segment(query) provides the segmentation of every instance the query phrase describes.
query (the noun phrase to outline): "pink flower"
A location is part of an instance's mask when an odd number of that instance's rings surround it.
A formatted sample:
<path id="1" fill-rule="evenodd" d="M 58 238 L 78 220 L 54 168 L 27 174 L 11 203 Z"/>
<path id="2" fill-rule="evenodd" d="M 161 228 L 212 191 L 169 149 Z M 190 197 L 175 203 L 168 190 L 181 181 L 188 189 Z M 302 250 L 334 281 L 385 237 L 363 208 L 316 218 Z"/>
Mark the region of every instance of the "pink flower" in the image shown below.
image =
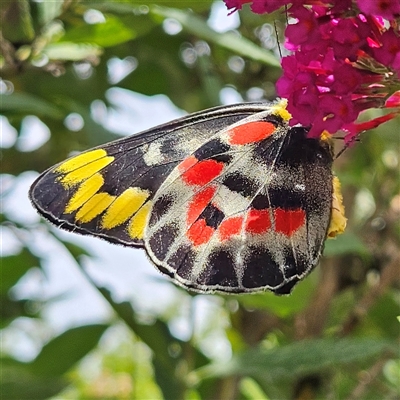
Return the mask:
<path id="1" fill-rule="evenodd" d="M 393 28 L 391 28 L 383 33 L 380 38 L 381 44 L 379 48 L 374 49 L 374 55 L 376 60 L 385 65 L 391 65 L 395 67 L 395 69 L 400 71 L 400 38 L 398 34 L 396 34 Z"/>
<path id="2" fill-rule="evenodd" d="M 245 3 L 252 3 L 251 8 L 253 12 L 260 14 L 269 13 L 274 11 L 285 5 L 289 4 L 292 1 L 288 0 L 224 0 L 226 5 L 229 10 L 233 9 L 233 11 L 240 10 Z"/>
<path id="3" fill-rule="evenodd" d="M 306 42 L 309 43 L 314 43 L 320 40 L 321 35 L 320 34 L 317 20 L 312 12 L 302 7 L 296 14 L 297 19 L 298 17 L 298 22 L 295 24 L 288 25 L 284 34 L 291 44 L 295 45 L 299 45 Z"/>
<path id="4" fill-rule="evenodd" d="M 343 95 L 350 92 L 351 93 L 356 91 L 363 81 L 363 75 L 361 71 L 356 69 L 348 64 L 342 64 L 335 69 L 333 73 L 334 80 L 331 86 L 331 90 L 339 95 Z"/>
<path id="5" fill-rule="evenodd" d="M 309 132 L 309 137 L 319 137 L 322 131 L 337 132 L 340 128 L 347 123 L 353 122 L 357 118 L 358 114 L 355 108 L 350 96 L 337 96 L 330 94 L 324 94 L 320 99 L 317 112 L 315 116 Z"/>
<path id="6" fill-rule="evenodd" d="M 342 59 L 348 59 L 354 62 L 357 58 L 357 50 L 367 45 L 367 38 L 371 33 L 370 27 L 357 18 L 347 18 L 345 19 L 340 19 L 338 23 L 332 28 L 332 45 L 336 57 Z"/>
<path id="7" fill-rule="evenodd" d="M 287 5 L 293 1 L 287 0 L 254 0 L 252 5 L 251 6 L 252 11 L 259 14 L 268 13 L 270 13 L 280 8 L 285 5 Z"/>
<path id="8" fill-rule="evenodd" d="M 287 110 L 292 114 L 291 125 L 299 123 L 305 126 L 310 126 L 313 122 L 318 109 L 319 92 L 316 86 L 310 85 L 304 88 L 300 88 L 292 92 L 288 98 L 288 103 Z"/>
<path id="9" fill-rule="evenodd" d="M 400 90 L 399 90 L 394 93 L 386 100 L 385 105 L 388 108 L 399 108 L 400 110 Z"/>
<path id="10" fill-rule="evenodd" d="M 395 19 L 393 18 L 400 16 L 400 2 L 397 0 L 357 0 L 357 4 L 361 12 L 367 15 L 379 16 L 389 20 Z"/>
<path id="11" fill-rule="evenodd" d="M 352 0 L 292 0 L 288 12 L 289 16 L 296 19 L 295 23 L 287 27 L 285 47 L 294 53 L 282 59 L 283 74 L 276 84 L 277 92 L 280 96 L 288 99 L 288 110 L 292 115 L 291 124 L 299 123 L 311 127 L 309 135 L 317 138 L 325 129 L 332 134 L 341 129 L 347 129 L 350 136 L 360 129 L 381 123 L 387 119 L 382 118 L 370 124 L 358 125 L 354 123 L 361 111 L 374 107 L 382 107 L 393 89 L 400 86 L 400 0 L 356 0 L 362 14 L 360 14 Z M 289 4 L 289 0 L 254 0 L 251 5 L 253 11 L 259 13 L 270 12 Z M 226 0 L 231 4 L 241 4 L 245 1 Z M 392 114 L 396 115 L 400 113 L 400 109 Z M 395 102 L 387 102 L 387 107 Z"/>
<path id="12" fill-rule="evenodd" d="M 347 134 L 345 137 L 345 144 L 351 144 L 359 134 L 363 132 L 377 127 L 383 123 L 395 118 L 399 116 L 399 111 L 394 113 L 390 113 L 373 119 L 369 121 L 364 122 L 357 124 L 353 123 L 343 126 L 343 130 L 347 132 Z"/>

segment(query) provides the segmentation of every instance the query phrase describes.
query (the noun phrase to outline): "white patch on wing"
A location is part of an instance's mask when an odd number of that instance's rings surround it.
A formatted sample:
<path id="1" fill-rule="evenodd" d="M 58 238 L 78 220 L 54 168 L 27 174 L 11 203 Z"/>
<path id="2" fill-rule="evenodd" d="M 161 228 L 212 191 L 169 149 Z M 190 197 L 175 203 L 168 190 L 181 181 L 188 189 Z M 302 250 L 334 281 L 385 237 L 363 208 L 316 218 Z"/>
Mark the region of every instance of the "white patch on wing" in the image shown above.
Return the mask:
<path id="1" fill-rule="evenodd" d="M 225 185 L 220 185 L 216 194 L 212 202 L 216 204 L 221 211 L 227 216 L 231 216 L 242 212 L 248 208 L 250 203 L 249 199 L 243 197 L 240 193 L 234 192 L 229 189 Z"/>
<path id="2" fill-rule="evenodd" d="M 147 149 L 144 153 L 143 158 L 146 164 L 146 165 L 150 166 L 159 164 L 164 160 L 164 156 L 161 152 L 161 143 L 156 141 L 150 144 Z"/>
<path id="3" fill-rule="evenodd" d="M 181 152 L 184 154 L 190 155 L 193 152 L 200 147 L 205 143 L 204 139 L 200 137 L 194 137 L 196 136 L 191 137 L 190 138 L 189 135 L 184 138 L 184 140 L 181 140 L 175 144 L 177 153 Z"/>

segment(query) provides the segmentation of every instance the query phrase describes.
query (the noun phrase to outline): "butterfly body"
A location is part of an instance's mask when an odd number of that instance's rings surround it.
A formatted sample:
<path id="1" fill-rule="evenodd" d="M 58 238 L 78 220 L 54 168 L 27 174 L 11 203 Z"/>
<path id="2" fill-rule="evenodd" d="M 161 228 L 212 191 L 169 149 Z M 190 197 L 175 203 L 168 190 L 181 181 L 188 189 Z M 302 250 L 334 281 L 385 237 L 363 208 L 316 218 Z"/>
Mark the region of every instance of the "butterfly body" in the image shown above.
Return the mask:
<path id="1" fill-rule="evenodd" d="M 292 287 L 315 267 L 321 254 L 329 225 L 332 203 L 332 156 L 329 144 L 323 140 L 307 138 L 307 128 L 288 126 L 288 114 L 281 103 L 249 103 L 217 108 L 194 114 L 139 134 L 128 137 L 80 154 L 44 172 L 33 184 L 30 193 L 33 204 L 44 217 L 64 229 L 97 236 L 107 240 L 129 246 L 144 247 L 151 260 L 160 271 L 185 288 L 201 292 L 243 293 L 269 289 L 277 293 L 289 293 Z"/>

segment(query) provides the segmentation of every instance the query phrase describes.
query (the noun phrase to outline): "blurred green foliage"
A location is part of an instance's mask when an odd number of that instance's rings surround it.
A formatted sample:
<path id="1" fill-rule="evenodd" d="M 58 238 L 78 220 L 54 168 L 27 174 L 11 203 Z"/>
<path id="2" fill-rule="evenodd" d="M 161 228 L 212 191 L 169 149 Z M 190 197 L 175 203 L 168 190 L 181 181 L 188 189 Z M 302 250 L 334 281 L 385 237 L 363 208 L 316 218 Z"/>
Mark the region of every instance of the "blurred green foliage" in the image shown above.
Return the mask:
<path id="1" fill-rule="evenodd" d="M 277 297 L 270 293 L 254 295 L 221 297 L 218 306 L 228 319 L 224 332 L 234 355 L 225 363 L 211 359 L 202 351 L 201 341 L 214 334 L 212 325 L 202 337 L 195 329 L 188 341 L 172 335 L 169 325 L 172 317 L 180 312 L 180 303 L 164 317 L 155 316 L 150 324 L 140 318 L 134 306 L 128 302 L 116 302 L 108 289 L 97 286 L 98 293 L 105 298 L 117 317 L 105 324 L 79 326 L 49 338 L 35 358 L 27 363 L 16 359 L 2 349 L 0 395 L 5 399 L 44 399 L 49 397 L 87 399 L 161 398 L 170 399 L 266 399 L 303 398 L 394 399 L 399 397 L 400 366 L 398 361 L 400 245 L 399 120 L 362 135 L 361 141 L 336 161 L 335 169 L 341 179 L 349 224 L 345 235 L 327 242 L 321 266 L 288 297 Z M 190 112 L 219 104 L 221 89 L 233 88 L 246 100 L 275 98 L 273 85 L 280 73 L 273 22 L 282 36 L 281 15 L 263 16 L 253 14 L 246 8 L 240 13 L 241 25 L 233 32 L 218 33 L 207 24 L 212 1 L 44 1 L 12 0 L 1 3 L 0 111 L 17 133 L 15 144 L 2 148 L 2 196 L 6 199 L 12 192 L 5 182 L 15 183 L 26 171 L 41 171 L 65 158 L 72 151 L 81 150 L 114 139 L 116 135 L 104 127 L 91 113 L 93 102 L 100 100 L 111 109 L 106 90 L 117 87 L 147 95 L 165 94 L 179 107 Z M 2 215 L 2 232 L 8 232 L 18 244 L 14 252 L 1 258 L 0 306 L 1 328 L 7 330 L 22 318 L 39 319 L 45 306 L 30 298 L 15 297 L 14 288 L 32 270 L 43 271 L 44 256 L 36 253 L 29 239 L 37 232 L 50 229 L 46 223 L 23 223 L 5 211 Z M 51 137 L 41 147 L 22 153 L 19 144 L 24 117 L 35 115 L 50 129 Z M 124 332 L 113 352 L 96 347 L 105 330 L 107 335 Z M 56 238 L 80 265 L 83 256 L 89 255 L 85 249 Z M 72 132 L 64 122 L 72 112 L 83 118 L 83 128 Z M 112 79 L 110 63 L 113 59 L 128 68 L 120 80 Z M 95 379 L 85 376 L 86 365 L 97 360 L 99 370 Z M 194 302 L 199 295 L 182 294 L 190 302 Z M 172 35 L 167 26 L 171 23 L 179 28 Z"/>

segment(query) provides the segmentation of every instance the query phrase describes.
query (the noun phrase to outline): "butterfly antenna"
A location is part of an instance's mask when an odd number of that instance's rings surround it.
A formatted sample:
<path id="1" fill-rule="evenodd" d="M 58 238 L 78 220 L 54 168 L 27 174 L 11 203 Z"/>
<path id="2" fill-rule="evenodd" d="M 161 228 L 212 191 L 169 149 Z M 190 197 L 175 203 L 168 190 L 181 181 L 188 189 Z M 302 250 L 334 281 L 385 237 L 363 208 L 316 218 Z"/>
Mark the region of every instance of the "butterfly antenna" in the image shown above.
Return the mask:
<path id="1" fill-rule="evenodd" d="M 335 155 L 334 160 L 338 159 L 344 152 L 349 146 L 347 143 L 339 152 Z"/>
<path id="2" fill-rule="evenodd" d="M 282 53 L 280 44 L 278 31 L 277 27 L 276 20 L 274 20 L 274 27 L 277 41 L 277 45 L 280 57 L 282 60 Z"/>
<path id="3" fill-rule="evenodd" d="M 289 23 L 288 18 L 288 8 L 287 3 L 284 7 L 285 11 L 286 21 L 286 25 L 290 24 Z"/>
<path id="4" fill-rule="evenodd" d="M 359 137 L 357 136 L 347 143 L 345 143 L 344 147 L 336 154 L 334 159 L 336 160 L 338 158 L 355 142 L 359 142 L 361 141 Z M 331 139 L 339 139 L 344 140 L 344 137 L 334 137 Z"/>
<path id="5" fill-rule="evenodd" d="M 335 159 L 335 160 L 341 156 L 352 144 L 357 142 L 361 142 L 360 136 L 362 132 L 359 132 L 357 135 L 352 138 L 349 142 L 345 143 L 342 149 L 336 154 Z M 331 140 L 332 139 L 337 140 L 345 140 L 345 136 L 337 137 L 339 136 L 332 136 Z"/>

